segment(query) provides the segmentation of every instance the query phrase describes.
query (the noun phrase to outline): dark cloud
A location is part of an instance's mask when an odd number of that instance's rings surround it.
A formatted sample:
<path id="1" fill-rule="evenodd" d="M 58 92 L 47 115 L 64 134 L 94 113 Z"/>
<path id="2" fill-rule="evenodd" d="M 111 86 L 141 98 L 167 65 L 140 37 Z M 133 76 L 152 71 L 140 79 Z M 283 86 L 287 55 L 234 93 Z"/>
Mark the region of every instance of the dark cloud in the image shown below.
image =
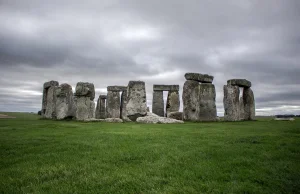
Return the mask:
<path id="1" fill-rule="evenodd" d="M 49 1 L 29 0 L 25 1 L 9 0 L 0 1 L 0 103 L 0 110 L 23 111 L 38 111 L 41 105 L 41 94 L 43 82 L 51 80 L 57 80 L 61 83 L 68 83 L 75 87 L 77 82 L 82 81 L 94 82 L 97 94 L 105 93 L 107 85 L 127 85 L 129 80 L 142 80 L 146 81 L 147 101 L 151 107 L 153 84 L 179 84 L 182 88 L 184 81 L 184 73 L 189 72 L 209 73 L 215 76 L 214 82 L 217 90 L 217 106 L 219 114 L 223 114 L 223 86 L 229 78 L 245 78 L 252 81 L 257 103 L 258 114 L 300 113 L 299 79 L 300 69 L 300 37 L 299 32 L 300 4 L 298 0 L 283 1 L 279 0 L 256 0 L 248 1 L 232 0 L 226 1 L 192 0 L 185 1 L 169 0 L 162 1 L 156 0 L 149 1 L 131 0 L 122 1 L 116 0 L 89 1 L 69 0 L 55 0 Z"/>

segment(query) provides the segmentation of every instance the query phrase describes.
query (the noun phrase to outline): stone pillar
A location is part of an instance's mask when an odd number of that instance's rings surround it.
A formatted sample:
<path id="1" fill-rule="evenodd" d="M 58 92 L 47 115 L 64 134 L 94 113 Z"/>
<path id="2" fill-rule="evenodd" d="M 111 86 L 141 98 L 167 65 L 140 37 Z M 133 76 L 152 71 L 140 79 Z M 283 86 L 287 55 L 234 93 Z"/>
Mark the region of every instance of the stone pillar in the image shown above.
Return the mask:
<path id="1" fill-rule="evenodd" d="M 121 95 L 121 105 L 120 109 L 121 117 L 119 117 L 125 121 L 130 121 L 130 120 L 127 116 L 126 107 L 128 99 L 127 90 L 124 90 Z"/>
<path id="2" fill-rule="evenodd" d="M 216 104 L 215 99 L 216 101 L 216 94 L 215 87 L 213 84 L 209 83 L 203 83 L 199 85 L 199 89 L 200 109 L 199 120 L 202 121 L 216 121 L 217 115 Z"/>
<path id="3" fill-rule="evenodd" d="M 54 80 L 47 82 L 44 83 L 43 88 L 43 94 L 42 105 L 41 114 L 43 117 L 46 112 L 47 101 L 47 97 L 48 89 L 52 86 L 59 86 L 59 83 L 56 81 L 52 81 Z"/>
<path id="4" fill-rule="evenodd" d="M 226 85 L 225 84 L 223 88 L 224 92 L 224 96 L 223 101 L 225 111 L 224 114 L 224 120 L 227 121 L 239 121 L 240 119 L 240 113 L 239 108 L 240 110 L 239 99 L 239 95 L 240 93 L 239 86 Z"/>
<path id="5" fill-rule="evenodd" d="M 61 84 L 56 90 L 56 119 L 61 120 L 63 119 L 75 117 L 76 109 L 74 102 L 72 87 L 68 84 Z"/>
<path id="6" fill-rule="evenodd" d="M 106 114 L 107 118 L 120 118 L 120 95 L 118 91 L 109 91 L 107 92 L 106 109 Z"/>
<path id="7" fill-rule="evenodd" d="M 188 80 L 184 82 L 182 97 L 183 103 L 183 119 L 189 121 L 198 121 L 199 119 L 200 110 L 199 91 L 199 83 L 198 81 Z"/>
<path id="8" fill-rule="evenodd" d="M 253 92 L 251 88 L 244 88 L 243 95 L 244 112 L 244 120 L 255 120 L 255 101 Z"/>
<path id="9" fill-rule="evenodd" d="M 78 82 L 76 86 L 75 98 L 74 99 L 75 104 L 76 108 L 76 119 L 79 120 L 83 120 L 93 118 L 95 117 L 95 105 L 94 101 L 93 101 L 95 97 L 95 93 L 94 84 L 85 82 Z"/>
<path id="10" fill-rule="evenodd" d="M 106 95 L 100 95 L 97 102 L 97 106 L 95 114 L 95 118 L 98 119 L 105 119 L 106 117 L 106 106 L 105 108 L 106 104 L 105 106 L 106 102 Z"/>
<path id="11" fill-rule="evenodd" d="M 244 112 L 244 108 L 243 97 L 240 97 L 239 102 L 239 106 L 240 120 L 244 120 L 245 118 Z"/>
<path id="12" fill-rule="evenodd" d="M 131 120 L 135 122 L 138 117 L 142 117 L 147 115 L 147 106 L 146 97 L 145 82 L 141 81 L 129 81 L 128 88 L 127 93 L 128 91 L 128 102 L 126 106 L 127 117 Z"/>
<path id="13" fill-rule="evenodd" d="M 57 86 L 51 86 L 47 89 L 46 100 L 46 104 L 44 108 L 45 112 L 43 115 L 43 117 L 48 119 L 52 119 L 56 118 L 56 90 Z"/>
<path id="14" fill-rule="evenodd" d="M 164 104 L 163 95 L 163 91 L 153 91 L 152 109 L 152 112 L 157 115 L 163 117 L 164 115 Z"/>
<path id="15" fill-rule="evenodd" d="M 168 115 L 168 113 L 173 112 L 178 112 L 180 107 L 179 91 L 178 90 L 176 91 L 169 91 L 168 93 L 166 109 L 166 115 Z"/>

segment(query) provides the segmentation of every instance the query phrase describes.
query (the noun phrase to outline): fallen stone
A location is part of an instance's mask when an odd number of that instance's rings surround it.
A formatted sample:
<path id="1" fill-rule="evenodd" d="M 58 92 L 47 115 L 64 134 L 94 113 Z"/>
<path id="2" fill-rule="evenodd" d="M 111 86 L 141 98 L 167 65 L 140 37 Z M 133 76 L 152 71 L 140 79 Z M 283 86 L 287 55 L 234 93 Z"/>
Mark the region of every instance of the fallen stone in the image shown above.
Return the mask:
<path id="1" fill-rule="evenodd" d="M 229 85 L 243 87 L 247 88 L 251 87 L 251 82 L 245 79 L 232 79 L 227 81 L 227 85 Z"/>
<path id="2" fill-rule="evenodd" d="M 104 122 L 117 123 L 121 123 L 124 121 L 122 119 L 118 118 L 108 118 L 104 119 L 106 121 Z"/>
<path id="3" fill-rule="evenodd" d="M 84 97 L 90 97 L 90 100 L 94 100 L 95 96 L 95 91 L 94 84 L 86 82 L 78 82 L 76 86 L 76 89 L 75 96 L 79 97 L 83 96 Z"/>
<path id="4" fill-rule="evenodd" d="M 146 116 L 159 117 L 160 117 L 160 116 L 156 114 L 151 112 L 147 112 L 147 115 Z"/>
<path id="5" fill-rule="evenodd" d="M 147 113 L 146 94 L 145 86 L 145 82 L 141 81 L 130 81 L 128 85 L 128 102 L 126 106 L 126 110 L 127 116 L 130 120 L 135 121 L 139 117 L 145 116 Z"/>
<path id="6" fill-rule="evenodd" d="M 179 85 L 153 85 L 153 91 L 179 91 Z"/>
<path id="7" fill-rule="evenodd" d="M 136 122 L 137 121 L 139 123 L 146 123 L 159 124 L 163 124 L 180 123 L 184 123 L 183 121 L 170 118 L 163 117 L 149 116 L 144 116 L 146 117 L 141 117 L 137 118 Z"/>
<path id="8" fill-rule="evenodd" d="M 255 120 L 255 101 L 253 92 L 251 88 L 244 88 L 243 92 L 243 96 L 244 112 L 244 120 Z"/>
<path id="9" fill-rule="evenodd" d="M 163 91 L 153 91 L 152 109 L 152 112 L 162 117 L 164 116 L 164 106 Z"/>
<path id="10" fill-rule="evenodd" d="M 177 91 L 169 91 L 168 94 L 166 106 L 166 114 L 168 114 L 170 112 L 175 112 L 179 111 L 180 105 L 179 92 Z"/>
<path id="11" fill-rule="evenodd" d="M 209 83 L 204 83 L 199 85 L 199 90 L 200 110 L 198 121 L 216 121 L 217 114 L 216 105 L 216 94 L 215 87 L 213 84 Z"/>
<path id="12" fill-rule="evenodd" d="M 279 121 L 293 121 L 296 119 L 292 118 L 274 118 L 274 120 Z"/>
<path id="13" fill-rule="evenodd" d="M 181 112 L 171 112 L 167 114 L 167 117 L 170 118 L 178 120 L 183 120 L 183 113 Z"/>
<path id="14" fill-rule="evenodd" d="M 193 73 L 186 73 L 185 76 L 186 80 L 190 80 L 199 82 L 204 83 L 212 83 L 214 78 L 213 76 L 207 74 Z"/>
<path id="15" fill-rule="evenodd" d="M 60 120 L 68 118 L 72 118 L 75 117 L 76 111 L 75 103 L 74 103 L 72 87 L 68 84 L 62 84 L 56 88 L 56 109 L 55 107 L 56 113 L 56 119 Z"/>
<path id="16" fill-rule="evenodd" d="M 107 89 L 107 91 L 115 91 L 116 92 L 127 91 L 127 87 L 125 86 L 108 86 Z"/>
<path id="17" fill-rule="evenodd" d="M 223 88 L 224 92 L 224 96 L 223 101 L 225 111 L 224 114 L 224 120 L 227 121 L 239 121 L 240 119 L 240 113 L 239 109 L 240 109 L 239 101 L 239 97 L 240 91 L 238 86 L 226 85 L 225 84 Z"/>
<path id="18" fill-rule="evenodd" d="M 106 107 L 106 117 L 109 118 L 120 118 L 120 108 L 121 104 L 120 99 L 120 95 L 118 91 L 109 91 L 107 92 Z"/>
<path id="19" fill-rule="evenodd" d="M 103 122 L 106 120 L 104 119 L 99 119 L 92 118 L 83 120 L 85 122 Z"/>
<path id="20" fill-rule="evenodd" d="M 199 120 L 200 108 L 199 91 L 200 93 L 199 83 L 196 81 L 188 80 L 184 82 L 182 97 L 183 103 L 183 120 L 192 121 L 197 121 Z"/>

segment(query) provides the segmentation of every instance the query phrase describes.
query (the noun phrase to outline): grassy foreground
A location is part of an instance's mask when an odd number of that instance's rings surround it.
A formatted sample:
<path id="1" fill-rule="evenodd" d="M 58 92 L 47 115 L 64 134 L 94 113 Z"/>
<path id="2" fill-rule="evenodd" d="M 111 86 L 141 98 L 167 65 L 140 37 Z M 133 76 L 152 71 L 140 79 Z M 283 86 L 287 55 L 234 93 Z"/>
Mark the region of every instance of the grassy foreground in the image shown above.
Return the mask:
<path id="1" fill-rule="evenodd" d="M 300 119 L 292 122 L 263 119 L 253 122 L 234 122 L 169 124 L 103 123 L 84 123 L 72 121 L 61 121 L 39 120 L 37 115 L 20 113 L 10 113 L 17 119 L 0 119 L 0 193 L 300 193 Z"/>

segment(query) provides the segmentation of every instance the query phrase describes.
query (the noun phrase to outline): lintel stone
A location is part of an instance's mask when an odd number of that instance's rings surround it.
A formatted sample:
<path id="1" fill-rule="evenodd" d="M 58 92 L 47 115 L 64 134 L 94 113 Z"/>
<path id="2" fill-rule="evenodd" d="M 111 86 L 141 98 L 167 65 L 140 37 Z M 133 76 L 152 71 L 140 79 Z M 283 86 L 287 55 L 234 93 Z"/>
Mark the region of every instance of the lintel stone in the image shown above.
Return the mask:
<path id="1" fill-rule="evenodd" d="M 206 83 L 212 83 L 214 78 L 213 76 L 207 74 L 193 73 L 186 73 L 185 76 L 186 80 L 199 81 L 197 82 Z"/>
<path id="2" fill-rule="evenodd" d="M 251 87 L 251 82 L 245 79 L 232 79 L 227 81 L 227 85 L 229 85 L 243 87 L 247 88 Z"/>
<path id="3" fill-rule="evenodd" d="M 107 89 L 107 91 L 123 91 L 127 90 L 127 87 L 125 86 L 108 86 Z"/>
<path id="4" fill-rule="evenodd" d="M 156 91 L 179 91 L 179 85 L 153 85 L 153 90 Z"/>

